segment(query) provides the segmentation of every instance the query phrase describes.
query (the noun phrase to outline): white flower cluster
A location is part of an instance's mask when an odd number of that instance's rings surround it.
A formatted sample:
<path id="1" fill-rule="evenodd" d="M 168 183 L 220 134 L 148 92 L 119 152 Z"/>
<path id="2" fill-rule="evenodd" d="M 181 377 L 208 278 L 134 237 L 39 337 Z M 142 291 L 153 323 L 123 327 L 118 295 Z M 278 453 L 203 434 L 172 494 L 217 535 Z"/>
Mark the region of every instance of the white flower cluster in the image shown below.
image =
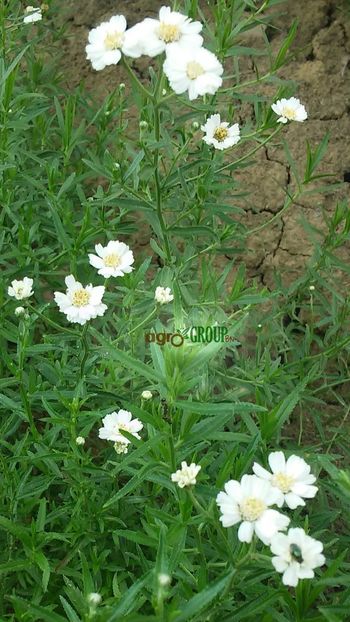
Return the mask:
<path id="1" fill-rule="evenodd" d="M 72 274 L 65 277 L 66 293 L 54 291 L 54 299 L 59 308 L 60 312 L 64 313 L 69 322 L 84 325 L 91 319 L 104 315 L 108 307 L 102 301 L 105 291 L 105 286 L 82 285 Z M 89 254 L 90 264 L 97 269 L 98 273 L 106 279 L 110 277 L 121 277 L 132 272 L 134 260 L 133 253 L 125 243 L 117 241 L 110 241 L 104 248 L 100 243 L 95 246 L 96 254 Z M 13 280 L 8 288 L 8 295 L 18 300 L 24 300 L 34 295 L 33 284 L 33 279 L 24 276 L 23 280 Z M 155 291 L 154 300 L 160 304 L 165 304 L 174 300 L 170 288 L 158 286 Z M 29 317 L 24 307 L 20 306 L 15 309 L 16 316 Z M 153 395 L 148 391 L 144 391 L 143 399 L 150 399 Z"/>
<path id="2" fill-rule="evenodd" d="M 42 13 L 41 8 L 36 8 L 32 6 L 27 6 L 25 10 L 25 15 L 23 19 L 23 23 L 27 24 L 30 23 L 34 23 L 42 20 Z"/>
<path id="3" fill-rule="evenodd" d="M 157 286 L 155 292 L 155 301 L 161 305 L 166 304 L 172 301 L 174 297 L 171 292 L 171 289 L 168 287 Z"/>
<path id="4" fill-rule="evenodd" d="M 89 320 L 103 315 L 108 308 L 102 301 L 105 290 L 105 286 L 97 286 L 93 287 L 92 284 L 84 286 L 72 275 L 68 275 L 65 280 L 67 288 L 66 293 L 54 292 L 54 298 L 61 312 L 65 314 L 69 322 L 76 323 L 83 325 Z M 110 241 L 104 248 L 100 243 L 95 246 L 96 255 L 89 253 L 89 260 L 91 265 L 96 268 L 99 274 L 106 278 L 122 276 L 129 273 L 133 270 L 132 265 L 134 261 L 133 253 L 127 245 L 122 242 L 116 241 Z"/>
<path id="5" fill-rule="evenodd" d="M 203 25 L 176 11 L 172 11 L 170 7 L 164 6 L 160 8 L 158 19 L 148 18 L 128 29 L 125 17 L 121 15 L 113 16 L 108 22 L 104 22 L 90 31 L 86 53 L 95 70 L 101 70 L 110 65 L 116 64 L 120 61 L 122 54 L 133 58 L 137 58 L 143 55 L 154 57 L 164 52 L 166 56 L 163 69 L 173 90 L 178 94 L 184 94 L 187 90 L 190 101 L 206 94 L 213 94 L 221 87 L 223 67 L 215 55 L 202 46 L 204 40 L 200 34 Z"/>
<path id="6" fill-rule="evenodd" d="M 271 473 L 255 462 L 253 466 L 254 475 L 244 475 L 240 482 L 232 479 L 226 483 L 223 491 L 218 494 L 217 501 L 221 514 L 220 520 L 225 528 L 239 523 L 238 538 L 241 542 L 251 542 L 254 534 L 266 545 L 270 545 L 273 555 L 272 562 L 277 572 L 283 573 L 283 584 L 295 587 L 300 579 L 313 577 L 315 568 L 324 564 L 325 559 L 322 554 L 323 544 L 307 535 L 303 529 L 289 529 L 287 534 L 279 533 L 286 530 L 290 522 L 290 518 L 270 507 L 275 505 L 279 508 L 285 504 L 292 509 L 305 505 L 304 499 L 315 497 L 318 489 L 313 485 L 316 479 L 310 472 L 310 466 L 300 457 L 293 455 L 286 460 L 282 451 L 270 453 L 268 460 Z"/>
<path id="7" fill-rule="evenodd" d="M 181 463 L 181 469 L 177 470 L 175 473 L 171 474 L 171 480 L 175 483 L 177 483 L 180 488 L 196 485 L 196 478 L 202 466 L 192 463 L 188 466 L 186 461 L 181 462 Z"/>
<path id="8" fill-rule="evenodd" d="M 118 454 L 124 454 L 128 452 L 128 445 L 130 444 L 130 440 L 126 436 L 122 435 L 125 431 L 138 439 L 142 437 L 137 433 L 143 429 L 143 424 L 137 419 L 133 419 L 131 412 L 122 409 L 117 412 L 113 412 L 105 416 L 102 420 L 103 427 L 99 428 L 99 438 L 115 442 L 114 443 L 114 448 Z"/>
<path id="9" fill-rule="evenodd" d="M 8 295 L 18 300 L 24 300 L 29 298 L 34 294 L 33 287 L 33 279 L 24 276 L 23 280 L 13 280 L 8 288 Z M 19 306 L 15 308 L 15 315 L 18 317 L 28 318 L 29 316 L 27 311 L 24 306 Z"/>

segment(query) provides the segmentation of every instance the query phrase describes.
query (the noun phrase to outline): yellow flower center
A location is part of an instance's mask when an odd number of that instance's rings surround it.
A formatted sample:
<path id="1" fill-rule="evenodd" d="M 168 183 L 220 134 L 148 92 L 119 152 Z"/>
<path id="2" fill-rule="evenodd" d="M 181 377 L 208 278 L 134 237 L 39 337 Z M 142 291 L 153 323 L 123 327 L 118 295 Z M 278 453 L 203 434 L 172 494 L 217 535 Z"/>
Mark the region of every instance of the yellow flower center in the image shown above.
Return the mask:
<path id="1" fill-rule="evenodd" d="M 204 69 L 199 63 L 195 61 L 192 61 L 187 64 L 187 77 L 192 80 L 194 80 L 200 76 L 205 73 Z"/>
<path id="2" fill-rule="evenodd" d="M 285 493 L 289 492 L 294 482 L 294 478 L 291 477 L 282 472 L 278 472 L 273 476 L 271 481 L 272 485 L 278 488 L 284 493 Z"/>
<path id="3" fill-rule="evenodd" d="M 104 44 L 106 49 L 111 51 L 117 49 L 121 47 L 124 41 L 124 34 L 116 31 L 107 34 L 104 40 Z"/>
<path id="4" fill-rule="evenodd" d="M 289 106 L 285 106 L 282 111 L 283 116 L 290 120 L 295 120 L 296 118 L 296 110 L 293 108 Z"/>
<path id="5" fill-rule="evenodd" d="M 213 137 L 217 140 L 217 141 L 222 142 L 227 138 L 228 134 L 228 129 L 224 127 L 220 126 L 215 130 Z"/>
<path id="6" fill-rule="evenodd" d="M 177 25 L 167 24 L 165 22 L 161 22 L 159 28 L 158 35 L 159 33 L 159 38 L 163 40 L 166 44 L 179 40 L 181 35 L 180 29 Z"/>
<path id="7" fill-rule="evenodd" d="M 82 307 L 88 304 L 90 298 L 90 294 L 85 289 L 81 288 L 81 289 L 75 291 L 73 295 L 73 305 L 76 307 Z"/>
<path id="8" fill-rule="evenodd" d="M 244 520 L 249 521 L 254 521 L 258 519 L 265 510 L 266 506 L 262 500 L 253 497 L 249 497 L 244 500 L 240 506 L 241 515 Z"/>
<path id="9" fill-rule="evenodd" d="M 114 253 L 108 255 L 106 255 L 103 261 L 106 267 L 110 267 L 115 268 L 119 266 L 121 262 L 120 256 Z"/>

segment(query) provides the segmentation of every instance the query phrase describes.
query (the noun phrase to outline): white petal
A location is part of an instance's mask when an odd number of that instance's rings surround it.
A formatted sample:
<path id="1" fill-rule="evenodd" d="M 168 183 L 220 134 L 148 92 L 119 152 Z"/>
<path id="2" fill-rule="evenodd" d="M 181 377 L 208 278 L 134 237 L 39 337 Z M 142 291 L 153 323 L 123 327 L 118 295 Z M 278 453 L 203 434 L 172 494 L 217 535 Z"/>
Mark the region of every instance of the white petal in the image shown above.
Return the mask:
<path id="1" fill-rule="evenodd" d="M 281 451 L 276 451 L 278 452 L 273 452 L 269 454 L 268 459 L 269 464 L 272 472 L 273 473 L 283 472 L 285 469 L 285 465 L 286 463 L 284 453 Z"/>
<path id="2" fill-rule="evenodd" d="M 243 499 L 243 495 L 241 487 L 241 485 L 238 481 L 234 480 L 229 480 L 225 485 L 225 490 L 227 494 L 231 498 L 238 503 Z"/>
<path id="3" fill-rule="evenodd" d="M 238 538 L 241 542 L 245 542 L 250 543 L 252 539 L 254 531 L 254 522 L 245 521 L 243 522 L 242 522 L 238 530 Z"/>
<path id="4" fill-rule="evenodd" d="M 277 511 L 276 510 L 268 509 L 263 514 L 255 523 L 255 531 L 258 537 L 266 544 L 270 542 L 272 537 L 279 531 L 286 529 L 290 521 L 289 517 L 285 516 Z"/>
<path id="5" fill-rule="evenodd" d="M 297 569 L 295 564 L 291 564 L 286 570 L 283 575 L 282 580 L 284 585 L 294 587 L 296 587 L 298 583 L 298 578 Z"/>
<path id="6" fill-rule="evenodd" d="M 301 506 L 305 506 L 305 503 L 301 497 L 297 495 L 292 492 L 288 492 L 290 493 L 285 494 L 285 501 L 287 505 L 290 509 L 296 509 L 296 507 Z"/>

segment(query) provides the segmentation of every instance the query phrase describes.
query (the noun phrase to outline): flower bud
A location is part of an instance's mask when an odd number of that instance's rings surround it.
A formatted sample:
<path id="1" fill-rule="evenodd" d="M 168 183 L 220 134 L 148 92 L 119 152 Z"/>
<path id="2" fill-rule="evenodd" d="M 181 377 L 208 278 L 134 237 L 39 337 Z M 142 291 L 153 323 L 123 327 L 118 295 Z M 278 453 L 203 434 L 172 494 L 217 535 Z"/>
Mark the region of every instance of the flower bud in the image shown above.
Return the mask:
<path id="1" fill-rule="evenodd" d="M 93 592 L 89 594 L 88 593 L 87 599 L 88 603 L 93 606 L 97 606 L 101 603 L 102 599 L 101 595 L 99 593 L 95 593 Z"/>
<path id="2" fill-rule="evenodd" d="M 165 587 L 169 586 L 171 582 L 171 578 L 169 575 L 164 573 L 160 573 L 159 575 L 158 573 L 158 582 L 161 587 Z"/>

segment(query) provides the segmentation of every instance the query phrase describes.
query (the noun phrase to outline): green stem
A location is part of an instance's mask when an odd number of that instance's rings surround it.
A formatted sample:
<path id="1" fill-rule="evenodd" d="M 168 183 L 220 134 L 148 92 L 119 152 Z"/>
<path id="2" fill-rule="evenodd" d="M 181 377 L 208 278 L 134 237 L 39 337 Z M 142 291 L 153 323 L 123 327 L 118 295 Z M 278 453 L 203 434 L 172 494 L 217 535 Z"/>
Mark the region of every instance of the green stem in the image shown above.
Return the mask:
<path id="1" fill-rule="evenodd" d="M 126 336 L 128 336 L 130 335 L 143 326 L 156 314 L 157 308 L 154 308 L 150 314 L 141 322 L 138 325 L 128 332 Z"/>
<path id="2" fill-rule="evenodd" d="M 36 427 L 28 395 L 25 384 L 23 375 L 25 358 L 25 352 L 27 343 L 28 333 L 28 327 L 26 321 L 20 323 L 20 330 L 18 344 L 18 376 L 20 393 L 25 413 L 26 413 L 29 425 L 32 435 L 35 440 L 39 440 L 39 434 Z"/>
<path id="3" fill-rule="evenodd" d="M 210 515 L 207 511 L 199 502 L 196 498 L 191 487 L 188 487 L 187 490 L 189 496 L 192 502 L 192 503 L 201 514 L 207 518 L 211 519 Z"/>
<path id="4" fill-rule="evenodd" d="M 215 171 L 216 174 L 225 170 L 229 168 L 234 167 L 253 155 L 262 147 L 266 144 L 275 136 L 281 131 L 281 125 L 276 128 L 274 132 L 267 137 L 266 139 L 261 142 L 255 147 L 243 156 L 235 161 L 227 164 L 221 167 Z"/>
<path id="5" fill-rule="evenodd" d="M 39 311 L 29 304 L 28 307 L 33 313 L 39 317 L 46 323 L 55 328 L 56 330 L 70 334 L 76 337 L 80 337 L 80 334 L 70 329 L 64 327 L 58 324 L 45 316 Z"/>
<path id="6" fill-rule="evenodd" d="M 171 254 L 169 242 L 167 234 L 167 230 L 162 212 L 162 201 L 161 186 L 159 172 L 159 151 L 160 129 L 160 117 L 158 108 L 155 104 L 154 109 L 154 124 L 155 138 L 157 145 L 155 148 L 154 161 L 154 175 L 156 195 L 156 207 L 158 220 L 162 235 L 167 261 L 171 264 Z"/>
<path id="7" fill-rule="evenodd" d="M 126 70 L 132 82 L 136 88 L 140 92 L 148 99 L 152 98 L 152 94 L 148 91 L 137 77 L 126 60 L 125 56 L 122 56 L 122 64 Z"/>
<path id="8" fill-rule="evenodd" d="M 84 375 L 85 367 L 89 352 L 89 349 L 87 339 L 87 335 L 88 325 L 87 322 L 84 326 L 81 336 L 81 340 L 83 348 L 83 356 L 81 361 L 80 374 L 81 379 L 82 379 Z"/>
<path id="9" fill-rule="evenodd" d="M 282 214 L 290 207 L 290 205 L 294 203 L 300 195 L 302 193 L 301 192 L 298 188 L 298 191 L 292 195 L 293 196 L 288 195 L 288 199 L 282 209 L 272 217 L 272 218 L 265 222 L 261 225 L 249 231 L 247 235 L 252 235 L 264 229 L 269 226 L 276 220 L 280 218 L 281 218 Z"/>

